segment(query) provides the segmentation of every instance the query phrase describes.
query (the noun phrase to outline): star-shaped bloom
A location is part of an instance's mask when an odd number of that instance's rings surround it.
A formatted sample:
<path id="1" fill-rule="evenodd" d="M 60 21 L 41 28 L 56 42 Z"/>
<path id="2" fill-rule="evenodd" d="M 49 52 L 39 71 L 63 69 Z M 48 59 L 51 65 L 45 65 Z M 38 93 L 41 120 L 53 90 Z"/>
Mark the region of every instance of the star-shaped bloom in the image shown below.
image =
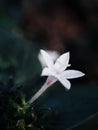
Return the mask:
<path id="1" fill-rule="evenodd" d="M 69 52 L 63 54 L 57 59 L 55 60 L 57 61 L 54 61 L 57 56 L 58 56 L 57 54 L 55 55 L 53 54 L 55 53 L 49 53 L 52 55 L 50 56 L 46 51 L 42 50 L 41 50 L 39 55 L 38 57 L 41 63 L 42 67 L 44 67 L 41 75 L 44 76 L 48 76 L 48 77 L 46 81 L 37 93 L 35 93 L 35 95 L 31 98 L 29 102 L 32 103 L 38 98 L 39 98 L 40 95 L 49 87 L 58 80 L 58 81 L 62 82 L 61 83 L 65 88 L 69 90 L 71 86 L 71 84 L 68 79 L 77 78 L 85 75 L 84 74 L 84 73 L 81 72 L 76 70 L 66 70 L 68 66 L 69 67 L 70 66 L 69 62 L 70 54 Z M 53 56 L 55 56 L 54 59 Z"/>
<path id="2" fill-rule="evenodd" d="M 52 83 L 56 82 L 57 80 L 61 82 L 61 83 L 65 88 L 69 90 L 71 86 L 71 84 L 69 80 L 67 79 L 71 79 L 80 77 L 85 75 L 85 74 L 79 71 L 75 70 L 66 70 L 68 66 L 69 67 L 70 66 L 69 62 L 70 54 L 69 52 L 63 54 L 54 62 L 52 58 L 46 51 L 42 50 L 40 50 L 40 54 L 41 53 L 46 64 L 46 67 L 44 68 L 43 69 L 41 76 L 48 76 Z"/>

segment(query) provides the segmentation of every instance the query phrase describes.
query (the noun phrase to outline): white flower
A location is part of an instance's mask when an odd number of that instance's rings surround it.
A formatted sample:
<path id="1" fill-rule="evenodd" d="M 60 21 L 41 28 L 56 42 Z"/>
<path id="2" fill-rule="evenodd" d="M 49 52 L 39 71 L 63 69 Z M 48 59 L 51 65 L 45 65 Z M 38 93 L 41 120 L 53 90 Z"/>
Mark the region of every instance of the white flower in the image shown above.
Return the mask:
<path id="1" fill-rule="evenodd" d="M 55 62 L 54 64 L 54 60 L 53 57 L 50 56 L 46 51 L 42 50 L 39 52 L 42 53 L 38 55 L 40 55 L 39 59 L 41 62 L 42 66 L 43 66 L 42 62 L 43 62 L 46 67 L 43 70 L 41 75 L 44 76 L 48 76 L 47 80 L 46 81 L 36 94 L 31 98 L 29 102 L 32 103 L 38 98 L 39 98 L 40 95 L 43 94 L 44 91 L 54 83 L 58 80 L 63 84 L 66 89 L 70 89 L 71 85 L 71 84 L 67 79 L 77 78 L 85 75 L 84 74 L 84 73 L 81 72 L 76 70 L 66 70 L 67 67 L 70 66 L 69 61 L 69 52 L 62 54 Z M 40 58 L 41 57 L 42 60 L 41 61 Z M 44 59 L 44 62 L 42 61 Z"/>
<path id="2" fill-rule="evenodd" d="M 66 89 L 70 89 L 71 85 L 71 84 L 68 80 L 68 79 L 77 78 L 85 75 L 84 74 L 84 73 L 81 72 L 76 70 L 66 70 L 67 67 L 70 66 L 69 62 L 70 54 L 69 52 L 62 54 L 55 62 L 55 64 L 52 58 L 46 51 L 42 50 L 40 50 L 40 52 L 42 55 L 47 66 L 47 67 L 44 68 L 42 72 L 41 76 L 50 76 L 47 78 L 51 79 L 51 83 L 52 81 L 53 83 L 57 81 L 57 80 L 61 82 L 61 83 Z"/>

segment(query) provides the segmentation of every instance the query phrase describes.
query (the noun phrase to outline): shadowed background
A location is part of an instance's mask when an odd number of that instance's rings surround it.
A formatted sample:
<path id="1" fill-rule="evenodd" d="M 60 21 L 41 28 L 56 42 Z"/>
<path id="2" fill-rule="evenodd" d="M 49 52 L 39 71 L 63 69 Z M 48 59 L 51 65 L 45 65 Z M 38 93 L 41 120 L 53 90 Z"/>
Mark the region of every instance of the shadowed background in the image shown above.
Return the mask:
<path id="1" fill-rule="evenodd" d="M 70 51 L 71 54 L 70 61 L 73 69 L 79 70 L 85 73 L 85 77 L 71 80 L 72 85 L 72 89 L 67 92 L 62 85 L 58 82 L 46 91 L 35 103 L 36 110 L 49 108 L 51 109 L 47 115 L 43 119 L 39 116 L 38 124 L 40 124 L 48 130 L 64 130 L 68 128 L 73 129 L 72 125 L 73 126 L 78 123 L 87 118 L 91 115 L 97 112 L 98 106 L 98 95 L 97 93 L 98 89 L 97 85 L 98 85 L 98 39 L 97 35 L 98 33 L 98 21 L 97 12 L 98 4 L 97 0 L 76 0 L 72 2 L 67 0 L 19 0 L 15 1 L 9 0 L 1 0 L 0 3 L 0 77 L 3 81 L 7 81 L 9 75 L 14 75 L 16 83 L 20 83 L 24 85 L 24 91 L 27 95 L 28 100 L 41 86 L 44 82 L 46 78 L 40 78 L 41 66 L 37 58 L 40 48 L 56 51 L 61 54 L 65 52 Z M 87 121 L 87 125 L 82 124 L 84 126 L 76 129 L 91 130 L 98 124 L 96 122 L 98 118 L 96 114 L 93 120 Z"/>

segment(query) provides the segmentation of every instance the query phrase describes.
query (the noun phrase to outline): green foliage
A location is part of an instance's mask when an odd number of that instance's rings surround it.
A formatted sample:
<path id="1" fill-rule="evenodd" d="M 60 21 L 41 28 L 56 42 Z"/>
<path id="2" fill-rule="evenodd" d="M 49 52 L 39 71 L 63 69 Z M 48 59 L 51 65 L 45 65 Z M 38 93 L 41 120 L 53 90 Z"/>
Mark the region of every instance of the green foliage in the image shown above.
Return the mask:
<path id="1" fill-rule="evenodd" d="M 0 96 L 0 102 L 1 104 L 0 109 L 1 113 L 0 118 L 0 128 L 4 129 L 5 130 L 14 130 L 12 129 L 17 130 L 37 130 L 34 127 L 35 122 L 37 118 L 33 108 L 31 108 L 30 103 L 26 101 L 25 94 L 23 94 L 22 90 L 22 86 L 16 85 L 15 85 L 12 77 L 10 77 L 8 82 L 5 86 L 3 82 L 1 82 L 1 84 L 2 88 L 0 92 L 1 93 Z"/>
<path id="2" fill-rule="evenodd" d="M 35 106 L 30 107 L 32 106 L 26 101 L 36 92 L 34 90 L 36 85 L 36 87 L 38 90 L 37 86 L 39 86 L 40 82 L 38 77 L 40 72 L 41 68 L 40 64 L 39 64 L 37 56 L 39 51 L 39 46 L 38 48 L 37 44 L 29 42 L 24 39 L 20 36 L 14 35 L 15 34 L 9 32 L 2 29 L 0 29 L 0 114 L 1 112 L 0 119 L 0 129 L 9 130 L 25 130 L 23 129 L 30 130 L 38 130 L 38 128 L 34 128 L 35 124 L 38 125 L 35 127 L 40 127 L 41 125 L 36 123 L 39 117 L 37 116 L 37 112 L 35 112 L 34 107 Z"/>

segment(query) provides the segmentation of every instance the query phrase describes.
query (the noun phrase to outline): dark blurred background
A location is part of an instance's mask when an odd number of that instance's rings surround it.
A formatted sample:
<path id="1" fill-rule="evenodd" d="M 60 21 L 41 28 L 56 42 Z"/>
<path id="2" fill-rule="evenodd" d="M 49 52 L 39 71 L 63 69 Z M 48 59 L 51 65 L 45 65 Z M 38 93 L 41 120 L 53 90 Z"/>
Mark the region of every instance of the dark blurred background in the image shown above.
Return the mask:
<path id="1" fill-rule="evenodd" d="M 24 38 L 31 42 L 36 44 L 41 48 L 46 48 L 46 49 L 58 51 L 60 53 L 70 51 L 71 55 L 71 62 L 74 68 L 78 69 L 79 68 L 85 73 L 86 73 L 85 79 L 82 81 L 91 82 L 97 82 L 98 78 L 98 42 L 98 36 L 97 38 L 98 30 L 98 16 L 97 18 L 98 9 L 97 11 L 98 5 L 98 1 L 96 0 L 76 0 L 74 1 L 64 0 L 13 0 L 15 1 L 10 0 L 1 0 L 0 3 L 0 27 L 8 31 L 17 34 L 15 35 L 19 35 Z"/>
<path id="2" fill-rule="evenodd" d="M 5 78 L 6 80 L 7 75 L 14 75 L 17 79 L 15 81 L 25 83 L 28 87 L 26 92 L 30 94 L 34 93 L 39 89 L 35 87 L 41 85 L 43 80 L 39 79 L 41 70 L 41 67 L 37 57 L 40 48 L 44 48 L 44 49 L 56 51 L 61 54 L 65 52 L 70 51 L 71 55 L 70 61 L 73 69 L 79 70 L 85 73 L 85 77 L 78 79 L 70 81 L 73 85 L 72 90 L 67 94 L 63 93 L 63 88 L 58 88 L 55 95 L 53 95 L 55 90 L 50 90 L 49 93 L 50 97 L 48 98 L 45 94 L 46 103 L 45 101 L 45 106 L 53 107 L 54 116 L 55 117 L 49 117 L 50 123 L 49 121 L 47 125 L 47 120 L 45 120 L 47 126 L 52 123 L 53 126 L 55 126 L 55 122 L 52 122 L 56 119 L 58 120 L 57 125 L 61 120 L 66 126 L 66 128 L 86 117 L 92 113 L 97 111 L 98 105 L 98 96 L 97 92 L 98 86 L 96 85 L 98 82 L 98 21 L 98 0 L 76 0 L 72 1 L 68 0 L 9 0 L 0 0 L 0 80 L 1 78 L 1 74 L 6 75 Z M 50 126 L 46 130 L 64 130 L 65 128 L 57 126 L 58 127 L 54 127 Z M 29 85 L 29 84 L 33 84 L 34 91 L 29 91 Z M 65 114 L 66 118 L 63 118 L 59 113 Z M 59 104 L 64 103 L 65 101 L 65 105 L 61 105 L 59 108 Z M 62 102 L 58 98 L 61 97 Z M 57 111 L 54 110 L 57 106 Z M 73 89 L 75 85 L 77 88 Z M 40 103 L 44 104 L 43 101 Z M 81 86 L 76 86 L 79 84 Z M 58 102 L 55 101 L 58 100 Z M 84 129 L 87 130 L 87 128 Z"/>

